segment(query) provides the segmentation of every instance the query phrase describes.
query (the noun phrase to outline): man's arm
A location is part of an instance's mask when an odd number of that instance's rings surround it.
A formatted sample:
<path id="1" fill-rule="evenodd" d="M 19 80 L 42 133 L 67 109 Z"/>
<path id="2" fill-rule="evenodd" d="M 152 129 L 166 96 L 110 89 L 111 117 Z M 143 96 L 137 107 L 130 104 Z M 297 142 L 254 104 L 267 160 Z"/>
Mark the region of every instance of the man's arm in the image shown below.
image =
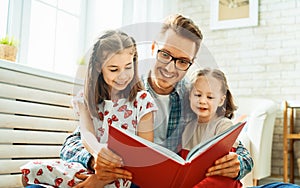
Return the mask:
<path id="1" fill-rule="evenodd" d="M 253 161 L 247 149 L 243 146 L 241 142 L 239 142 L 235 152 L 231 152 L 223 157 L 217 160 L 216 159 L 215 165 L 208 169 L 208 174 L 207 172 L 206 176 L 220 175 L 239 180 L 241 179 L 248 173 L 252 170 L 253 166 Z"/>
<path id="2" fill-rule="evenodd" d="M 238 158 L 240 162 L 240 170 L 239 174 L 237 178 L 239 180 L 246 176 L 252 169 L 254 164 L 252 157 L 250 155 L 249 151 L 245 148 L 241 142 L 242 141 L 239 141 L 239 145 L 237 146 L 236 153 L 238 154 Z"/>
<path id="3" fill-rule="evenodd" d="M 76 162 L 80 163 L 85 167 L 91 170 L 93 170 L 93 165 L 89 163 L 93 163 L 93 158 L 91 154 L 85 149 L 82 143 L 79 128 L 77 128 L 71 135 L 67 137 L 64 143 L 60 152 L 60 155 L 61 159 L 62 159 L 69 162 Z"/>

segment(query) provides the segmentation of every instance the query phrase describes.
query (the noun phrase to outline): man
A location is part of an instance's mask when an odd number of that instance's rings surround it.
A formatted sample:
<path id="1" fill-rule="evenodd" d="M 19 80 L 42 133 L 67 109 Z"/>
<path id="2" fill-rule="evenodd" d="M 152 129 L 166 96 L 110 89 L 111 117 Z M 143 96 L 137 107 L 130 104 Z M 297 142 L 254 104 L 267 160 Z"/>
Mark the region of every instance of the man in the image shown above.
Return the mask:
<path id="1" fill-rule="evenodd" d="M 184 107 L 188 105 L 185 94 L 188 92 L 188 83 L 183 79 L 190 67 L 194 62 L 195 57 L 199 50 L 202 39 L 202 34 L 198 27 L 191 20 L 180 15 L 173 15 L 164 24 L 161 30 L 158 40 L 153 42 L 151 47 L 153 52 L 156 56 L 156 62 L 151 72 L 143 78 L 146 89 L 150 92 L 158 106 L 159 110 L 154 116 L 155 118 L 154 142 L 168 148 L 173 151 L 178 152 L 180 148 L 181 139 L 181 135 L 184 128 L 180 123 L 180 119 L 184 114 Z M 208 171 L 207 176 L 219 175 L 235 179 L 240 179 L 250 172 L 253 166 L 253 162 L 247 150 L 240 144 L 235 152 L 231 152 L 215 162 L 215 166 L 211 167 Z M 112 165 L 112 161 L 107 160 L 103 156 L 104 164 L 96 167 L 97 177 L 94 175 L 88 177 L 81 175 L 77 177 L 86 180 L 77 185 L 79 187 L 90 187 L 98 185 L 104 185 L 113 180 L 119 178 L 126 178 L 130 177 L 130 172 L 116 167 Z M 75 131 L 72 135 L 68 137 L 61 151 L 61 158 L 68 161 L 79 162 L 89 169 L 94 169 L 94 159 L 83 147 L 81 140 L 79 131 Z"/>

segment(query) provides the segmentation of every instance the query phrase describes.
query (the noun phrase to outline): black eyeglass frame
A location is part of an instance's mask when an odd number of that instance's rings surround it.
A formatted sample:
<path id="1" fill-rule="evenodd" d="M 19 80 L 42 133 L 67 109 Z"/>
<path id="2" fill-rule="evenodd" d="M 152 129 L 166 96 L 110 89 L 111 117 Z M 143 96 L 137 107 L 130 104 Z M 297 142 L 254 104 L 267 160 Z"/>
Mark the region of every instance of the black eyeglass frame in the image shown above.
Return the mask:
<path id="1" fill-rule="evenodd" d="M 158 49 L 157 52 L 156 59 L 160 62 L 164 64 L 168 64 L 173 61 L 176 69 L 179 70 L 183 71 L 187 71 L 193 63 L 192 64 L 193 60 L 191 60 L 189 61 L 182 58 L 176 58 L 171 55 L 167 52 L 163 50 Z M 172 59 L 168 62 L 164 62 L 160 60 L 159 61 L 158 54 L 161 52 L 168 54 L 171 58 Z M 189 64 L 187 68 L 185 69 L 179 69 L 176 65 L 177 60 L 179 60 L 187 62 Z"/>

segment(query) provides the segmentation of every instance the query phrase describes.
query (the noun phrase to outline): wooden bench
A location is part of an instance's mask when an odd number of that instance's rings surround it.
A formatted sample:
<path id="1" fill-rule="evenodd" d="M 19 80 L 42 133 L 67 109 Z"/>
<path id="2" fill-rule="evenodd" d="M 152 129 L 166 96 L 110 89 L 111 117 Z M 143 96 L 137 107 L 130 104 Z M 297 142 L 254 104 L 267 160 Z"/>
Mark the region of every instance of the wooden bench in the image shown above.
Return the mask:
<path id="1" fill-rule="evenodd" d="M 39 70 L 18 64 L 0 60 L 0 187 L 22 187 L 21 179 L 21 175 L 19 167 L 24 164 L 33 159 L 55 159 L 59 158 L 59 152 L 66 137 L 76 128 L 78 121 L 71 106 L 71 99 L 74 93 L 83 87 L 83 80 L 74 80 L 73 78 Z"/>

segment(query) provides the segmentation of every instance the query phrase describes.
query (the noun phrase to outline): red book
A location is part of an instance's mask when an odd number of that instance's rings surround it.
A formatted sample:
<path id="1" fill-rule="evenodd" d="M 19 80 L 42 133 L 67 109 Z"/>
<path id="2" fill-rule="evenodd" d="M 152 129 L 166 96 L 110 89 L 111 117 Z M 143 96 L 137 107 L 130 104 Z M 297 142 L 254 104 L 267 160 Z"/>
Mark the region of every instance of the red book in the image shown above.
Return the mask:
<path id="1" fill-rule="evenodd" d="M 124 130 L 111 126 L 109 130 L 108 147 L 123 158 L 124 168 L 133 173 L 133 179 L 131 181 L 142 188 L 169 188 L 173 187 L 180 188 L 188 188 L 192 187 L 204 179 L 208 168 L 212 166 L 216 160 L 228 154 L 239 134 L 246 122 L 239 122 L 220 134 L 212 138 L 203 144 L 195 146 L 189 153 L 185 160 L 175 153 L 161 146 L 143 139 L 135 135 L 129 134 Z"/>

